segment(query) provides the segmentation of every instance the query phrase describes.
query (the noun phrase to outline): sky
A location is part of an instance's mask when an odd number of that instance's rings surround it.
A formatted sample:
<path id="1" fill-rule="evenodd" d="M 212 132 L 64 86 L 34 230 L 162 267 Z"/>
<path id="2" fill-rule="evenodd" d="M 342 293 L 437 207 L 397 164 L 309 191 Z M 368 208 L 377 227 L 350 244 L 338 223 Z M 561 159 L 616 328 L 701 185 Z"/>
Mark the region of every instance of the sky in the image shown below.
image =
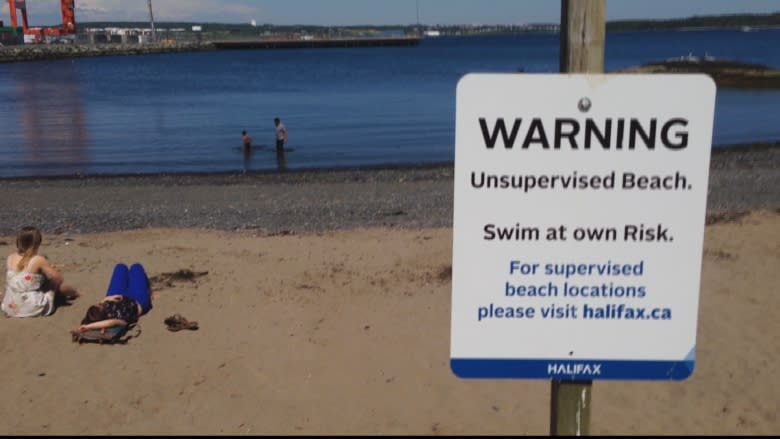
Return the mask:
<path id="1" fill-rule="evenodd" d="M 410 25 L 418 23 L 425 25 L 469 25 L 545 23 L 559 23 L 561 0 L 151 0 L 155 22 L 177 21 L 192 22 L 249 23 L 254 19 L 258 24 L 347 26 L 352 25 Z M 780 12 L 780 0 L 606 0 L 607 20 L 638 19 L 665 19 L 705 15 Z M 75 0 L 77 22 L 104 21 L 149 21 L 148 0 Z M 30 26 L 60 25 L 59 0 L 26 0 Z M 0 20 L 10 23 L 8 0 L 0 0 Z"/>

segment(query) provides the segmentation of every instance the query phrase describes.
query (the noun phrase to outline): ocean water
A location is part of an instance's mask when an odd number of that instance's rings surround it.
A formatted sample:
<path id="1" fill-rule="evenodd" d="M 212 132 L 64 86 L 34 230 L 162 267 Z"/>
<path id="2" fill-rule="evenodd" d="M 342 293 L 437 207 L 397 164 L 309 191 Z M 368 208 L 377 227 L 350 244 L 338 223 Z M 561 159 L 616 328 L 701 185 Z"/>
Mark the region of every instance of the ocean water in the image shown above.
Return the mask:
<path id="1" fill-rule="evenodd" d="M 418 47 L 396 47 L 226 51 L 72 59 L 0 64 L 0 178 L 33 176 L 258 171 L 278 168 L 273 146 L 273 117 L 282 117 L 290 133 L 287 167 L 292 169 L 421 164 L 451 162 L 454 158 L 455 91 L 458 80 L 468 72 L 501 72 L 557 73 L 559 56 L 558 35 L 515 35 L 475 37 L 445 37 L 424 39 Z M 605 71 L 681 56 L 706 55 L 780 68 L 780 29 L 752 31 L 625 32 L 607 34 Z M 713 142 L 715 146 L 780 139 L 780 91 L 718 90 Z M 251 134 L 257 147 L 249 158 L 241 154 L 240 141 L 244 128 Z"/>

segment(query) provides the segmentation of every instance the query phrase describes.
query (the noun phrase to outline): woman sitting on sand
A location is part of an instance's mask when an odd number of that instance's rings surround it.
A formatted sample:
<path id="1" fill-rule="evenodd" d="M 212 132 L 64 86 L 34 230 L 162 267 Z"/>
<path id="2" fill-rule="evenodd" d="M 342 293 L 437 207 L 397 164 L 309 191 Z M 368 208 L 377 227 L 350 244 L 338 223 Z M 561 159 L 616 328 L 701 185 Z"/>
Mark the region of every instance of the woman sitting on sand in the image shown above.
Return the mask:
<path id="1" fill-rule="evenodd" d="M 46 257 L 37 253 L 42 241 L 42 234 L 36 227 L 28 226 L 19 230 L 16 241 L 17 250 L 7 257 L 7 274 L 5 295 L 0 307 L 7 317 L 28 317 L 49 316 L 54 312 L 57 295 L 62 295 L 67 301 L 78 297 L 77 291 L 73 288 L 64 284 L 64 277 L 58 270 L 54 268 Z"/>
<path id="2" fill-rule="evenodd" d="M 142 265 L 137 263 L 129 267 L 124 264 L 120 263 L 115 266 L 105 297 L 100 303 L 90 306 L 82 323 L 74 332 L 81 333 L 97 329 L 104 333 L 106 329 L 116 327 L 124 327 L 138 322 L 139 318 L 152 308 L 152 297 L 149 280 Z"/>

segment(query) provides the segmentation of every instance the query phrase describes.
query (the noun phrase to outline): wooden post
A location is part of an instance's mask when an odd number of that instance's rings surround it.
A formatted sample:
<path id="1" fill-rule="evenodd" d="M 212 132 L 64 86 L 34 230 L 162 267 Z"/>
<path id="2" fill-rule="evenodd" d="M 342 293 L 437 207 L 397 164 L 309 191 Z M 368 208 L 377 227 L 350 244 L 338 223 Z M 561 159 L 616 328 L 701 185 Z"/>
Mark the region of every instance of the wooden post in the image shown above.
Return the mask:
<path id="1" fill-rule="evenodd" d="M 551 403 L 550 436 L 590 436 L 591 393 L 592 381 L 579 381 L 553 380 L 551 387 Z"/>
<path id="2" fill-rule="evenodd" d="M 561 0 L 560 66 L 560 73 L 604 73 L 605 14 L 605 0 Z"/>
<path id="3" fill-rule="evenodd" d="M 604 69 L 605 16 L 606 0 L 561 0 L 560 67 L 560 73 L 603 73 Z M 554 436 L 586 436 L 590 434 L 590 422 L 592 381 L 553 380 L 551 384 L 551 401 L 550 434 Z"/>

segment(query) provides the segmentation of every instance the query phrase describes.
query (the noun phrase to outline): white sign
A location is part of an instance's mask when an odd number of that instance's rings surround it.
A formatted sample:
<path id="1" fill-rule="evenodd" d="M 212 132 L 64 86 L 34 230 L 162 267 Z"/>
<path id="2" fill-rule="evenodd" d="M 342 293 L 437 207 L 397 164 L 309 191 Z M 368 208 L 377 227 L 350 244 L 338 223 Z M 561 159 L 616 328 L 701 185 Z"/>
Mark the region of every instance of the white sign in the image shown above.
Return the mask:
<path id="1" fill-rule="evenodd" d="M 693 372 L 712 129 L 716 86 L 708 76 L 693 74 L 466 74 L 457 86 L 454 193 L 451 368 L 461 378 L 533 378 L 579 380 L 614 379 L 685 379 Z"/>

